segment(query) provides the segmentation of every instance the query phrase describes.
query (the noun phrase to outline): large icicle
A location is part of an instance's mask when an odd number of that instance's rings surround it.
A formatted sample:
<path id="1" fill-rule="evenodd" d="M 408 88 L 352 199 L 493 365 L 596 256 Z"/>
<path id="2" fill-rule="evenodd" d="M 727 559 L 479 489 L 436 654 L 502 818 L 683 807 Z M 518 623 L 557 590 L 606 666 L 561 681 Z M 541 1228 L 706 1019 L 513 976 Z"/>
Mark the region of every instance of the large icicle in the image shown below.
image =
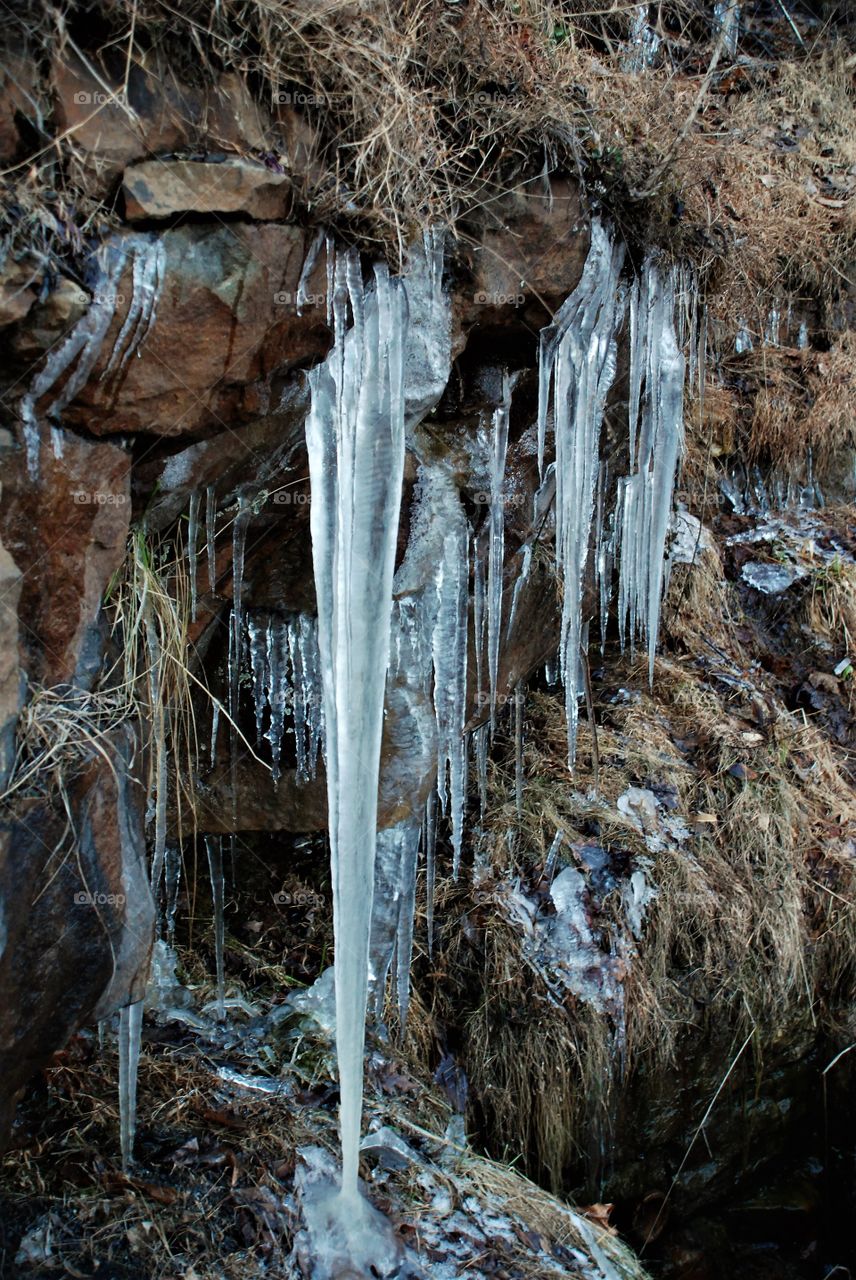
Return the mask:
<path id="1" fill-rule="evenodd" d="M 616 372 L 616 330 L 623 311 L 618 285 L 624 251 L 598 221 L 592 221 L 591 246 L 579 285 L 559 310 L 552 325 L 541 332 L 538 439 L 542 449 L 552 386 L 556 448 L 556 556 L 565 580 L 559 658 L 564 681 L 568 730 L 569 764 L 573 768 L 576 751 L 579 699 L 582 693 L 580 654 L 583 635 L 582 607 L 596 484 L 599 471 L 599 442 L 606 397 Z"/>
<path id="2" fill-rule="evenodd" d="M 647 641 L 649 676 L 652 680 L 662 595 L 665 584 L 665 545 L 669 525 L 675 474 L 683 443 L 683 400 L 684 358 L 678 347 L 674 322 L 676 277 L 675 269 L 665 272 L 649 257 L 631 293 L 631 311 L 634 333 L 631 345 L 630 388 L 630 475 L 619 484 L 617 517 L 620 535 L 619 625 L 622 642 L 626 635 L 632 647 L 638 635 Z"/>
<path id="3" fill-rule="evenodd" d="M 375 267 L 373 289 L 363 290 L 358 256 L 352 251 L 336 258 L 333 306 L 335 345 L 327 361 L 310 372 L 311 408 L 306 427 L 312 497 L 311 529 L 327 745 L 327 785 L 334 909 L 335 968 L 342 1155 L 342 1213 L 327 1204 L 315 1217 L 335 1220 L 353 1247 L 364 1247 L 367 1206 L 360 1200 L 357 1180 L 380 749 L 390 628 L 391 593 L 404 463 L 404 347 L 408 318 L 404 287 L 381 266 Z M 348 300 L 354 325 L 346 334 Z"/>

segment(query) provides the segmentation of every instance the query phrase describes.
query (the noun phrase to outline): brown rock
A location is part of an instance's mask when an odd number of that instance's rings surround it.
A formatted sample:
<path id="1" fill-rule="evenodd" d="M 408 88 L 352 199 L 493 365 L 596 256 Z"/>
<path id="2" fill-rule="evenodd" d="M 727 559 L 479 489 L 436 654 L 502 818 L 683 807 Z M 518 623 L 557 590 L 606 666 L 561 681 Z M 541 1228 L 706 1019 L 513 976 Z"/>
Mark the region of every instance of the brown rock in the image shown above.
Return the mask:
<path id="1" fill-rule="evenodd" d="M 3 64 L 0 68 L 0 159 L 4 162 L 14 159 L 18 151 L 21 139 L 16 118 L 17 113 L 30 118 L 37 115 L 37 89 L 35 64 L 22 48 L 16 51 L 4 51 Z"/>
<path id="2" fill-rule="evenodd" d="M 568 182 L 555 180 L 547 193 L 533 186 L 522 187 L 502 196 L 485 206 L 481 234 L 481 242 L 474 251 L 472 300 L 465 299 L 462 304 L 469 319 L 488 324 L 501 311 L 522 307 L 533 300 L 550 313 L 557 309 L 578 283 L 589 247 L 588 229 L 582 218 L 578 187 Z"/>
<path id="3" fill-rule="evenodd" d="M 89 1020 L 106 1016 L 120 1005 L 142 998 L 153 936 L 154 908 L 146 877 L 142 806 L 144 791 L 131 776 L 132 734 L 128 729 L 116 731 L 106 745 L 115 768 L 99 755 L 66 785 L 72 825 L 64 808 L 33 800 L 2 812 L 2 829 L 10 838 L 9 853 L 0 860 L 0 899 L 4 904 L 4 944 L 0 952 L 0 1144 L 7 1138 L 17 1096 L 35 1071 L 43 1067 L 76 1029 Z"/>
<path id="4" fill-rule="evenodd" d="M 38 293 L 39 273 L 34 261 L 27 260 L 20 262 L 7 262 L 0 273 L 0 328 L 8 326 L 26 317 L 34 304 Z"/>
<path id="5" fill-rule="evenodd" d="M 211 227 L 185 226 L 163 233 L 166 256 L 165 279 L 154 320 L 137 357 L 129 361 L 118 383 L 99 381 L 133 298 L 132 265 L 129 261 L 117 291 L 121 301 L 86 389 L 66 413 L 68 421 L 97 435 L 145 431 L 173 437 L 204 429 L 232 429 L 265 413 L 265 381 L 326 354 L 329 344 L 324 297 L 324 264 L 321 260 L 308 286 L 316 303 L 297 316 L 296 296 L 307 245 L 306 232 L 293 225 L 222 224 Z"/>
<path id="6" fill-rule="evenodd" d="M 35 306 L 29 314 L 26 325 L 20 326 L 12 341 L 13 348 L 18 355 L 31 360 L 54 345 L 83 315 L 89 303 L 89 294 L 74 282 L 62 277 L 43 302 Z"/>
<path id="7" fill-rule="evenodd" d="M 23 465 L 7 466 L 0 523 L 0 534 L 22 573 L 19 615 L 22 625 L 21 641 L 24 664 L 30 679 L 49 685 L 70 681 L 88 684 L 100 668 L 102 641 L 99 619 L 103 591 L 124 558 L 130 515 L 129 456 L 112 444 L 90 443 L 66 433 L 62 458 L 55 458 L 50 448 L 42 448 L 42 482 L 34 486 L 28 479 Z"/>
<path id="8" fill-rule="evenodd" d="M 123 184 L 126 217 L 130 221 L 170 217 L 178 213 L 245 213 L 258 220 L 284 219 L 291 203 L 291 183 L 285 174 L 276 173 L 259 163 L 233 157 L 220 163 L 186 160 L 152 160 L 131 166 L 125 172 Z"/>

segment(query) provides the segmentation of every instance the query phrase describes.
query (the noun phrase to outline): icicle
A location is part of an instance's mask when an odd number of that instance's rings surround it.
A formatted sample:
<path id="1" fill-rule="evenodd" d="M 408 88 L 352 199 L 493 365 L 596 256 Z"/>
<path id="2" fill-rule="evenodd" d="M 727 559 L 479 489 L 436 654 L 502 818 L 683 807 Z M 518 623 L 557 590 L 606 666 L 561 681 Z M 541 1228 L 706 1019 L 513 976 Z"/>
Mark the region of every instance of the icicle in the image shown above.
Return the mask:
<path id="1" fill-rule="evenodd" d="M 631 349 L 631 385 L 645 383 L 639 406 L 638 444 L 630 459 L 631 475 L 620 483 L 620 560 L 619 617 L 623 636 L 626 624 L 631 648 L 637 635 L 645 636 L 648 649 L 649 679 L 653 680 L 654 659 L 659 627 L 660 606 L 665 584 L 665 545 L 669 525 L 675 473 L 683 445 L 683 399 L 684 359 L 678 348 L 674 326 L 675 270 L 664 274 L 650 257 L 633 289 L 634 305 L 640 316 L 640 343 Z M 633 367 L 634 360 L 643 367 Z"/>
<path id="2" fill-rule="evenodd" d="M 482 553 L 480 545 L 481 538 L 476 538 L 474 542 L 474 566 L 473 623 L 477 689 L 476 695 L 477 705 L 481 706 L 484 694 L 483 673 L 483 653 L 484 649 L 486 612 L 485 607 L 485 557 Z"/>
<path id="3" fill-rule="evenodd" d="M 468 598 L 468 551 L 469 535 L 463 511 L 458 502 L 443 543 L 443 558 L 439 570 L 437 587 L 438 599 L 432 642 L 434 673 L 434 697 L 438 736 L 438 794 L 445 811 L 447 766 L 449 783 L 449 805 L 452 821 L 453 873 L 457 879 L 461 856 L 466 789 L 466 742 L 465 738 Z"/>
<path id="4" fill-rule="evenodd" d="M 488 773 L 487 769 L 489 736 L 489 723 L 485 722 L 473 731 L 478 790 L 479 794 L 481 819 L 484 820 L 487 809 L 488 787 Z"/>
<path id="5" fill-rule="evenodd" d="M 166 904 L 166 935 L 169 945 L 174 944 L 175 924 L 177 911 L 182 867 L 181 851 L 178 845 L 170 845 L 166 847 L 165 858 Z"/>
<path id="6" fill-rule="evenodd" d="M 280 776 L 280 759 L 287 705 L 291 693 L 287 677 L 288 665 L 289 627 L 283 620 L 271 616 L 267 631 L 267 698 L 270 711 L 269 727 L 266 735 L 271 747 L 273 778 L 276 783 Z"/>
<path id="7" fill-rule="evenodd" d="M 231 617 L 231 624 L 233 629 L 232 658 L 230 669 L 230 713 L 233 719 L 237 721 L 240 667 L 242 650 L 243 628 L 242 597 L 245 547 L 247 530 L 252 511 L 245 495 L 241 494 L 238 499 L 238 510 L 233 523 L 233 556 L 232 561 L 233 583 L 233 605 Z"/>
<path id="8" fill-rule="evenodd" d="M 515 789 L 516 811 L 518 819 L 522 818 L 524 778 L 524 753 L 523 730 L 524 689 L 521 683 L 516 687 L 514 696 L 515 716 Z"/>
<path id="9" fill-rule="evenodd" d="M 428 951 L 429 957 L 433 957 L 434 933 L 434 905 L 436 874 L 437 799 L 436 791 L 432 789 L 427 797 L 423 830 L 423 842 L 426 864 L 426 926 Z"/>
<path id="10" fill-rule="evenodd" d="M 149 667 L 148 675 L 151 722 L 154 747 L 154 773 L 149 790 L 149 809 L 154 806 L 155 830 L 151 872 L 151 887 L 155 901 L 159 902 L 159 892 L 165 857 L 167 820 L 168 766 L 168 731 L 167 714 L 162 695 L 161 676 L 162 650 L 150 600 L 146 595 L 142 609 Z"/>
<path id="11" fill-rule="evenodd" d="M 564 842 L 564 833 L 558 829 L 549 849 L 545 865 L 545 876 L 549 883 L 551 882 L 555 873 L 559 852 Z"/>
<path id="12" fill-rule="evenodd" d="M 616 365 L 616 330 L 623 312 L 617 284 L 624 253 L 598 221 L 592 222 L 591 247 L 579 285 L 541 336 L 542 369 L 548 385 L 539 392 L 540 414 L 545 417 L 549 403 L 549 384 L 552 378 L 556 444 L 556 559 L 565 579 L 559 659 L 565 686 L 569 765 L 573 768 L 576 751 L 579 698 L 582 692 L 580 657 L 583 623 L 582 610 L 585 573 L 587 569 L 595 490 L 599 469 L 599 441 L 606 397 L 614 378 Z M 631 376 L 631 401 L 635 393 Z"/>
<path id="13" fill-rule="evenodd" d="M 512 602 L 506 629 L 506 640 L 510 643 L 523 589 L 528 581 L 531 570 L 533 543 L 527 543 L 523 549 L 523 555 L 521 568 L 516 580 L 512 597 Z"/>
<path id="14" fill-rule="evenodd" d="M 19 410 L 22 422 L 29 476 L 34 481 L 38 478 L 40 437 L 36 406 L 77 359 L 77 364 L 56 399 L 47 411 L 48 418 L 57 418 L 78 393 L 89 378 L 114 315 L 118 284 L 125 265 L 128 248 L 134 245 L 136 237 L 112 237 L 98 248 L 94 257 L 93 284 L 93 298 L 87 310 L 61 342 L 47 353 L 43 367 L 34 378 L 28 391 L 21 399 Z M 61 435 L 52 433 L 55 454 L 58 444 L 61 453 Z"/>
<path id="15" fill-rule="evenodd" d="M 396 987 L 398 1003 L 399 1025 L 402 1033 L 406 1023 L 410 994 L 410 976 L 415 908 L 418 850 L 421 831 L 419 823 L 410 823 L 402 841 L 400 872 L 399 903 L 398 921 L 396 937 Z"/>
<path id="16" fill-rule="evenodd" d="M 215 766 L 216 758 L 216 750 L 221 704 L 218 699 L 212 697 L 212 715 L 211 728 L 210 751 L 210 761 L 212 770 Z"/>
<path id="17" fill-rule="evenodd" d="M 268 700 L 269 677 L 267 652 L 269 619 L 262 624 L 257 613 L 251 613 L 247 621 L 252 679 L 257 743 L 261 741 L 265 705 Z"/>
<path id="18" fill-rule="evenodd" d="M 217 990 L 217 1017 L 222 1020 L 225 1015 L 224 941 L 225 937 L 224 902 L 225 890 L 223 863 L 222 837 L 206 834 L 205 841 L 211 885 L 214 926 L 215 959 Z"/>
<path id="19" fill-rule="evenodd" d="M 323 742 L 323 718 L 321 692 L 320 657 L 318 647 L 317 621 L 312 617 L 303 613 L 298 620 L 298 647 L 300 658 L 300 676 L 299 697 L 305 737 L 305 772 L 301 780 L 305 781 L 316 776 L 318 752 Z M 295 673 L 294 681 L 297 692 L 297 677 Z M 295 719 L 295 734 L 297 729 Z"/>
<path id="20" fill-rule="evenodd" d="M 634 6 L 634 15 L 630 40 L 630 48 L 622 59 L 624 70 L 633 73 L 638 73 L 652 66 L 661 43 L 660 37 L 650 26 L 648 20 L 648 3 L 641 3 Z"/>
<path id="21" fill-rule="evenodd" d="M 342 1155 L 342 1193 L 348 1215 L 365 1216 L 357 1185 L 366 1004 L 375 853 L 379 763 L 390 627 L 391 593 L 404 464 L 404 408 L 403 371 L 407 316 L 404 288 L 381 267 L 375 267 L 373 289 L 363 292 L 357 253 L 337 257 L 333 309 L 336 344 L 327 361 L 310 372 L 311 407 L 306 426 L 312 498 L 311 529 L 327 750 L 327 781 L 334 910 L 336 1004 Z M 346 296 L 350 296 L 355 326 L 345 335 Z"/>
<path id="22" fill-rule="evenodd" d="M 309 247 L 301 270 L 296 293 L 296 309 L 297 315 L 302 315 L 302 310 L 307 300 L 307 293 L 306 288 L 317 263 L 321 249 L 325 242 L 325 233 L 323 229 L 319 228 Z"/>
<path id="23" fill-rule="evenodd" d="M 503 377 L 503 403 L 494 411 L 491 468 L 489 555 L 487 593 L 488 668 L 489 674 L 491 732 L 495 729 L 497 687 L 501 629 L 504 553 L 504 485 L 510 410 L 510 388 L 507 372 Z"/>
<path id="24" fill-rule="evenodd" d="M 191 495 L 189 501 L 186 551 L 190 589 L 190 611 L 191 621 L 195 623 L 197 616 L 197 549 L 200 496 L 195 490 Z"/>
<path id="25" fill-rule="evenodd" d="M 206 487 L 206 546 L 209 588 L 212 594 L 216 591 L 216 492 L 213 484 Z"/>
<path id="26" fill-rule="evenodd" d="M 129 242 L 133 255 L 132 282 L 132 296 L 125 319 L 116 338 L 110 359 L 101 379 L 107 380 L 122 373 L 131 357 L 138 351 L 155 321 L 156 310 L 163 284 L 166 262 L 165 243 L 157 236 L 133 236 Z"/>
<path id="27" fill-rule="evenodd" d="M 723 34 L 723 46 L 728 54 L 734 57 L 737 52 L 740 26 L 740 6 L 733 0 L 715 0 L 714 9 L 714 28 Z"/>
<path id="28" fill-rule="evenodd" d="M 137 1083 L 142 1031 L 143 1000 L 121 1008 L 119 1018 L 119 1093 L 120 1115 L 120 1145 L 123 1171 L 127 1172 L 132 1160 L 136 1129 Z"/>

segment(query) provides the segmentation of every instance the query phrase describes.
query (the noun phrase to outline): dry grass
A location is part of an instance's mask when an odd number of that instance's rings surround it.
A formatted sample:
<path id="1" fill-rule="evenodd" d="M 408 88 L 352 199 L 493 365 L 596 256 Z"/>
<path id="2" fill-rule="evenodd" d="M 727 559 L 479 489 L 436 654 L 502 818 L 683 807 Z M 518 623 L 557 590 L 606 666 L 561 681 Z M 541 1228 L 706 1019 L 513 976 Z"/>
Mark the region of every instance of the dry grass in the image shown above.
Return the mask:
<path id="1" fill-rule="evenodd" d="M 558 698 L 533 692 L 527 704 L 526 786 L 522 816 L 513 810 L 513 759 L 500 749 L 491 770 L 489 813 L 476 843 L 489 868 L 473 890 L 447 884 L 437 913 L 448 920 L 437 962 L 434 1016 L 439 1024 L 457 1026 L 481 1128 L 495 1153 L 514 1160 L 544 1183 L 559 1189 L 598 1133 L 608 1134 L 622 1065 L 626 1075 L 662 1073 L 713 1033 L 743 1039 L 754 1030 L 756 1061 L 762 1061 L 791 1029 L 820 1034 L 845 1026 L 856 969 L 856 878 L 848 846 L 856 831 L 856 808 L 846 759 L 817 729 L 787 712 L 755 675 L 714 650 L 691 661 L 658 660 L 653 695 L 648 695 L 642 667 L 610 671 L 639 697 L 600 709 L 598 792 L 587 791 L 590 738 L 583 725 L 577 788 L 570 790 L 563 764 L 567 741 Z M 557 828 L 566 833 L 565 861 L 575 866 L 573 847 L 593 840 L 619 859 L 647 854 L 641 834 L 614 806 L 627 785 L 666 787 L 692 830 L 687 842 L 653 855 L 649 878 L 658 888 L 641 941 L 623 979 L 626 1028 L 574 997 L 558 1004 L 524 952 L 522 934 L 504 905 L 505 886 L 518 874 L 528 894 L 543 892 L 545 854 Z M 618 897 L 592 898 L 593 921 L 617 955 L 626 929 Z M 705 582 L 707 619 L 718 613 L 717 597 Z"/>
<path id="2" fill-rule="evenodd" d="M 801 51 L 783 18 L 748 46 L 774 48 L 773 58 L 750 54 L 734 65 L 696 4 L 660 5 L 657 27 L 662 42 L 655 66 L 640 75 L 627 69 L 634 5 L 617 0 L 593 7 L 582 0 L 475 0 L 460 6 L 420 0 L 328 1 L 310 6 L 283 0 L 232 0 L 213 8 L 193 0 L 178 11 L 164 0 L 104 0 L 99 9 L 109 31 L 105 44 L 121 52 L 126 66 L 146 64 L 149 48 L 161 46 L 179 78 L 216 80 L 225 68 L 246 76 L 266 110 L 280 93 L 305 95 L 307 116 L 319 131 L 318 167 L 296 178 L 306 214 L 396 258 L 428 221 L 448 223 L 465 239 L 484 204 L 517 182 L 557 169 L 579 175 L 593 197 L 612 211 L 632 245 L 657 242 L 701 267 L 712 312 L 729 334 L 740 314 L 761 332 L 771 300 L 784 290 L 810 292 L 830 315 L 848 279 L 856 229 L 852 211 L 855 111 L 845 25 L 830 24 Z M 19 193 L 24 227 L 35 233 L 29 204 L 49 188 L 62 192 L 62 167 L 51 147 L 9 173 L 33 187 L 32 199 Z M 26 37 L 51 52 L 73 50 L 74 5 L 31 14 Z M 73 235 L 62 212 L 76 202 L 69 195 L 47 203 L 61 240 Z M 70 154 L 74 137 L 63 141 L 59 153 Z"/>

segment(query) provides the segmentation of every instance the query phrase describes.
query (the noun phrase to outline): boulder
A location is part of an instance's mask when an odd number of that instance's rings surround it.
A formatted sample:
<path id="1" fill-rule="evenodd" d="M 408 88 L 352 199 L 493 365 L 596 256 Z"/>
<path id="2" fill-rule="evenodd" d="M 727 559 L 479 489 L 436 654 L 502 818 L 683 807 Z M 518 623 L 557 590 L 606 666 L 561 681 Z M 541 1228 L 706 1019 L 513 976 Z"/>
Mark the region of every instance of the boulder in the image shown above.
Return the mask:
<path id="1" fill-rule="evenodd" d="M 126 219 L 132 222 L 147 219 L 163 219 L 181 213 L 204 214 L 227 214 L 242 213 L 259 220 L 283 219 L 287 214 L 291 203 L 291 182 L 284 173 L 274 171 L 260 163 L 238 158 L 227 158 L 218 163 L 178 159 L 150 160 L 131 166 L 125 170 L 123 185 Z"/>
<path id="2" fill-rule="evenodd" d="M 38 109 L 36 64 L 22 47 L 15 50 L 4 50 L 3 64 L 0 68 L 0 161 L 5 163 L 14 159 L 21 144 L 21 136 L 17 116 L 31 117 L 37 114 Z"/>
<path id="3" fill-rule="evenodd" d="M 0 329 L 14 324 L 26 317 L 37 300 L 41 272 L 34 260 L 26 259 L 19 262 L 7 261 L 0 271 Z"/>
<path id="4" fill-rule="evenodd" d="M 65 777 L 68 807 L 33 798 L 3 809 L 2 828 L 9 839 L 9 851 L 0 861 L 0 901 L 3 905 L 0 956 L 0 1143 L 7 1141 L 17 1097 L 33 1074 L 45 1066 L 79 1026 L 143 996 L 154 930 L 154 909 L 145 869 L 143 826 L 143 790 L 133 772 L 134 736 L 128 727 L 114 731 L 103 743 L 109 760 L 98 754 L 75 777 Z"/>

